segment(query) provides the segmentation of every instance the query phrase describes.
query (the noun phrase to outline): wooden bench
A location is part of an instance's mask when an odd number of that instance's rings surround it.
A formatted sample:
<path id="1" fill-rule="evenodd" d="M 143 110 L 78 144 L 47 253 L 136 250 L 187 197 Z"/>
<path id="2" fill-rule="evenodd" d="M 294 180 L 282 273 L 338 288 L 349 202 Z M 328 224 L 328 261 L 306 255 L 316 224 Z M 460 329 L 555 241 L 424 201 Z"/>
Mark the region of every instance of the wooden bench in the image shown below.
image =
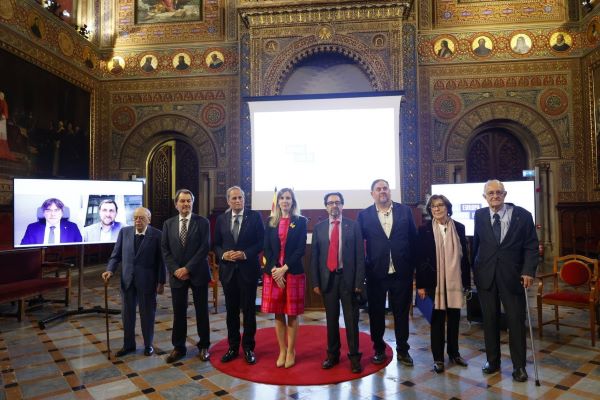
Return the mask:
<path id="1" fill-rule="evenodd" d="M 62 289 L 66 290 L 64 300 L 53 300 L 53 302 L 63 303 L 68 307 L 70 299 L 71 278 L 70 269 L 73 265 L 60 262 L 43 262 L 41 248 L 32 249 L 0 251 L 0 303 L 13 302 L 18 301 L 18 309 L 16 314 L 9 314 L 20 321 L 24 318 L 26 309 L 25 301 L 51 290 Z M 63 277 L 61 271 L 66 271 Z M 52 272 L 52 276 L 47 275 Z"/>

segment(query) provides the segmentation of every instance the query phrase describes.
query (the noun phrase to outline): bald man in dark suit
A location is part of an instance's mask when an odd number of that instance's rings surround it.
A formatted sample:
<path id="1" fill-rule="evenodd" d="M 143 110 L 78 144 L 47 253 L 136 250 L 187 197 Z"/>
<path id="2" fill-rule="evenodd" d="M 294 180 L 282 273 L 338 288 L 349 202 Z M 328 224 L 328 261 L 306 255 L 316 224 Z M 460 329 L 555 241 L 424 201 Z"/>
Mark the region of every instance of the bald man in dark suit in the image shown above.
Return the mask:
<path id="1" fill-rule="evenodd" d="M 501 358 L 500 349 L 500 303 L 504 304 L 509 334 L 509 345 L 513 368 L 513 380 L 520 382 L 526 381 L 528 377 L 525 367 L 526 361 L 526 306 L 524 289 L 532 285 L 539 260 L 539 244 L 532 215 L 525 209 L 504 201 L 507 193 L 501 181 L 491 180 L 485 184 L 483 196 L 490 206 L 476 211 L 474 221 L 473 260 L 474 281 L 477 287 L 483 315 L 484 336 L 487 361 L 482 370 L 486 374 L 491 374 L 499 371 Z"/>

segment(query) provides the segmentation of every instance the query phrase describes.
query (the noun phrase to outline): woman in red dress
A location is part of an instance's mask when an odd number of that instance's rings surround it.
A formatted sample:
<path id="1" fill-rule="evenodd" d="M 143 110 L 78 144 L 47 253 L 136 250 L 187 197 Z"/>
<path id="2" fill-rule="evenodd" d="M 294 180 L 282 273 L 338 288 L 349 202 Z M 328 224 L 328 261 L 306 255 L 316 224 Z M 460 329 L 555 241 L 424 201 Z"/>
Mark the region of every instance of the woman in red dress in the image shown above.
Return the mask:
<path id="1" fill-rule="evenodd" d="M 288 188 L 282 188 L 277 195 L 277 203 L 273 216 L 270 217 L 265 233 L 264 255 L 266 259 L 264 273 L 261 312 L 275 313 L 275 328 L 280 352 L 276 363 L 277 367 L 291 368 L 295 363 L 295 342 L 299 324 L 298 317 L 304 310 L 305 277 L 303 265 L 303 256 L 305 251 L 307 236 L 307 219 L 299 215 L 299 210 L 295 196 L 292 190 Z"/>

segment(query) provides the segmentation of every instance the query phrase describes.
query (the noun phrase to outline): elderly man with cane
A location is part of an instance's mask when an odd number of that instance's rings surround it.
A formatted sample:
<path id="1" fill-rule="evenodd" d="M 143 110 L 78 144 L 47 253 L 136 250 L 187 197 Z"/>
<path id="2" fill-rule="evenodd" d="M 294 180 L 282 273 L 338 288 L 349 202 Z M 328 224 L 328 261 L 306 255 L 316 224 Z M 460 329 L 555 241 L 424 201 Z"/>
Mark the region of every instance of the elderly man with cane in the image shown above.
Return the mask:
<path id="1" fill-rule="evenodd" d="M 497 180 L 491 180 L 485 183 L 483 196 L 490 206 L 477 210 L 474 219 L 473 262 L 474 280 L 477 287 L 483 315 L 484 336 L 487 361 L 482 369 L 484 374 L 490 374 L 500 371 L 500 303 L 504 305 L 509 332 L 509 345 L 513 368 L 512 376 L 514 381 L 521 382 L 527 381 L 528 377 L 525 367 L 526 363 L 526 330 L 525 323 L 527 304 L 524 292 L 533 282 L 538 263 L 538 240 L 532 215 L 525 209 L 510 203 L 505 203 L 506 192 L 503 183 Z"/>
<path id="2" fill-rule="evenodd" d="M 106 283 L 114 275 L 120 263 L 122 265 L 121 282 L 122 318 L 124 333 L 124 343 L 122 348 L 115 353 L 118 358 L 136 350 L 135 333 L 136 307 L 139 303 L 139 308 L 142 333 L 144 341 L 144 355 L 149 356 L 154 353 L 153 342 L 155 317 L 157 302 L 156 296 L 163 293 L 166 279 L 166 270 L 163 260 L 161 242 L 161 231 L 149 226 L 151 215 L 150 211 L 142 206 L 134 210 L 134 226 L 123 227 L 119 232 L 118 238 L 108 263 L 107 270 L 101 274 Z"/>

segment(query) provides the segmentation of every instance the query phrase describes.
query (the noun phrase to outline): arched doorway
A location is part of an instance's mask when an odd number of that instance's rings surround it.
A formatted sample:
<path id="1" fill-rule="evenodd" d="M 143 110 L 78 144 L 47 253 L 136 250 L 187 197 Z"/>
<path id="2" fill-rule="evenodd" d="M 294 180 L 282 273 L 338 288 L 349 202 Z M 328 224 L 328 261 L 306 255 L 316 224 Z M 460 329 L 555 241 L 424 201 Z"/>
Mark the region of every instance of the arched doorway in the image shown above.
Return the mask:
<path id="1" fill-rule="evenodd" d="M 526 151 L 519 139 L 513 135 L 511 131 L 505 128 L 490 127 L 478 133 L 472 140 L 469 145 L 467 153 L 467 182 L 483 182 L 489 179 L 498 179 L 502 181 L 523 180 L 522 170 L 528 169 L 528 156 Z"/>
<path id="2" fill-rule="evenodd" d="M 196 197 L 194 212 L 199 213 L 200 203 L 198 196 L 200 189 L 199 162 L 194 148 L 183 140 L 171 140 L 162 143 L 155 147 L 149 157 L 147 178 L 148 196 L 147 204 L 152 213 L 152 226 L 161 229 L 165 220 L 176 214 L 172 199 L 175 191 L 179 188 L 186 188 L 192 191 Z"/>

